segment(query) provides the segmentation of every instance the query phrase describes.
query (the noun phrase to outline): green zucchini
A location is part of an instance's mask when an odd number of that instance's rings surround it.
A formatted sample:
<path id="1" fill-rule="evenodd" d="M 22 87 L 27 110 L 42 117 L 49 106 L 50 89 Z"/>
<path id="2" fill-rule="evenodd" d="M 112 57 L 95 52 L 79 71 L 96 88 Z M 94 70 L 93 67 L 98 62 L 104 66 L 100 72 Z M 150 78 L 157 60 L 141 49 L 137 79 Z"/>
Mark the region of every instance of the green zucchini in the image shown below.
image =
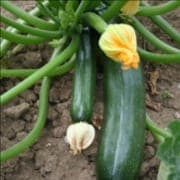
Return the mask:
<path id="1" fill-rule="evenodd" d="M 136 70 L 122 70 L 120 64 L 116 63 L 111 60 L 105 60 L 104 85 L 104 119 L 101 134 L 98 150 L 96 167 L 97 171 L 97 175 L 99 180 L 135 180 L 138 176 L 140 166 L 143 153 L 144 138 L 145 128 L 145 106 L 144 102 L 145 100 L 144 85 L 142 73 L 140 67 Z"/>
<path id="2" fill-rule="evenodd" d="M 95 86 L 96 78 L 96 65 L 95 60 L 93 57 L 90 35 L 90 31 L 87 27 L 86 29 L 83 29 L 81 36 L 81 41 L 79 49 L 77 53 L 77 57 L 76 62 L 74 76 L 74 82 L 72 95 L 72 99 L 70 112 L 72 119 L 73 122 L 85 121 L 89 121 L 91 117 L 93 109 L 94 90 Z"/>

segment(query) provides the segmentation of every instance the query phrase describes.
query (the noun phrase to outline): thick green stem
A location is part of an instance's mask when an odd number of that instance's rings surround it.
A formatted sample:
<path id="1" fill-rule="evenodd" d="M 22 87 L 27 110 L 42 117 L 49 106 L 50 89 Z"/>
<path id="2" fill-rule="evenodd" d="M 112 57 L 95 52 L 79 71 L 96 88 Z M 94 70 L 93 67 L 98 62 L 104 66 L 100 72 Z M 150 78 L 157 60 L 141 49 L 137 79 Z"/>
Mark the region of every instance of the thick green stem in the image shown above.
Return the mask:
<path id="1" fill-rule="evenodd" d="M 180 32 L 179 32 L 174 28 L 162 17 L 158 15 L 156 16 L 150 16 L 151 20 L 166 33 L 175 41 L 178 43 L 180 43 Z M 149 4 L 144 2 L 141 3 L 145 6 L 149 6 Z"/>
<path id="2" fill-rule="evenodd" d="M 56 30 L 58 28 L 57 24 L 54 24 L 41 19 L 32 15 L 31 15 L 15 5 L 10 2 L 6 0 L 7 1 L 1 1 L 1 6 L 5 9 L 17 16 L 17 17 L 22 19 L 26 21 L 28 23 L 35 26 L 36 27 L 43 29 L 50 30 Z"/>
<path id="3" fill-rule="evenodd" d="M 16 77 L 23 78 L 24 78 L 30 75 L 39 70 L 40 69 L 1 69 L 0 76 L 1 78 L 6 77 L 13 77 L 18 78 Z M 73 56 L 70 60 L 59 67 L 55 68 L 55 70 L 50 72 L 51 73 L 47 73 L 47 76 L 53 77 L 56 76 L 60 76 L 66 73 L 72 69 L 74 67 L 75 63 L 75 59 Z"/>
<path id="4" fill-rule="evenodd" d="M 61 35 L 60 31 L 54 31 L 44 30 L 36 28 L 31 27 L 27 25 L 24 25 L 13 20 L 9 18 L 2 15 L 0 15 L 1 21 L 6 24 L 12 26 L 22 32 L 23 32 L 33 35 L 49 39 L 50 38 L 59 38 Z"/>
<path id="5" fill-rule="evenodd" d="M 35 36 L 28 36 L 17 34 L 7 31 L 3 29 L 1 29 L 1 37 L 8 40 L 12 42 L 23 44 L 30 45 L 37 44 L 47 41 L 47 38 L 42 38 Z"/>
<path id="6" fill-rule="evenodd" d="M 51 71 L 52 71 L 58 66 L 62 64 L 69 58 L 70 58 L 77 49 L 79 44 L 79 38 L 78 36 L 74 36 L 70 44 L 63 52 L 55 57 L 53 57 L 53 60 L 48 63 L 28 77 L 24 80 L 8 91 L 1 95 L 0 100 L 0 104 L 2 105 L 6 103 L 21 93 L 25 90 L 30 87 L 40 79 Z"/>
<path id="7" fill-rule="evenodd" d="M 180 1 L 178 0 L 174 0 L 170 1 L 167 1 L 169 2 L 160 5 L 148 7 L 144 7 L 140 8 L 140 9 L 137 14 L 137 15 L 146 16 L 151 16 L 163 14 L 171 11 L 179 7 L 180 7 Z"/>
<path id="8" fill-rule="evenodd" d="M 11 41 L 9 41 L 5 39 L 3 39 L 0 44 L 0 57 L 4 56 L 6 53 L 8 49 L 11 44 Z M 39 8 L 35 7 L 37 8 L 35 8 L 29 12 L 28 12 L 30 15 L 37 16 L 41 13 L 40 12 Z M 17 29 L 10 27 L 9 26 L 6 30 L 11 32 L 13 33 L 17 33 L 18 31 Z M 22 24 L 26 24 L 26 22 L 21 19 L 18 19 L 17 22 Z M 42 4 L 45 6 L 47 6 L 49 2 L 47 1 L 46 1 Z"/>
<path id="9" fill-rule="evenodd" d="M 55 23 L 60 24 L 59 19 L 55 16 L 54 15 L 48 8 L 48 7 L 43 4 L 42 1 L 36 0 L 36 2 L 39 7 L 40 11 L 42 11 L 44 15 L 49 16 Z"/>
<path id="10" fill-rule="evenodd" d="M 178 43 L 180 43 L 180 32 L 176 31 L 176 29 L 175 29 L 170 25 L 172 24 L 170 24 L 164 19 L 160 16 L 150 16 L 151 20 L 156 24 L 166 33 L 175 41 Z"/>
<path id="11" fill-rule="evenodd" d="M 85 13 L 83 16 L 83 19 L 92 27 L 101 34 L 102 33 L 104 32 L 108 24 L 104 21 L 101 17 L 94 13 L 88 12 L 89 13 Z"/>
<path id="12" fill-rule="evenodd" d="M 167 131 L 157 126 L 151 119 L 147 114 L 146 117 L 146 125 L 147 127 L 153 134 L 162 136 L 163 138 L 167 138 L 171 137 L 171 134 Z"/>
<path id="13" fill-rule="evenodd" d="M 103 19 L 107 21 L 111 20 L 113 18 L 119 14 L 120 12 L 120 10 L 126 2 L 126 0 L 114 0 L 116 1 L 112 1 L 114 2 L 106 9 L 102 15 Z"/>
<path id="14" fill-rule="evenodd" d="M 158 38 L 147 29 L 145 28 L 143 24 L 134 17 L 131 17 L 132 21 L 131 23 L 140 34 L 149 42 L 157 48 L 158 48 L 163 51 L 167 53 L 176 53 L 180 52 L 180 50 L 173 47 L 167 44 Z"/>
<path id="15" fill-rule="evenodd" d="M 49 94 L 50 84 L 51 81 L 49 77 L 44 77 L 42 83 L 41 89 L 40 92 L 39 109 L 37 122 L 35 123 L 34 127 L 28 135 L 22 140 L 16 144 L 6 150 L 2 151 L 0 155 L 0 162 L 3 162 L 17 156 L 19 154 L 24 151 L 29 147 L 36 141 L 40 134 L 45 124 L 46 119 L 48 111 L 48 98 Z"/>
<path id="16" fill-rule="evenodd" d="M 86 9 L 91 2 L 90 0 L 82 0 L 75 13 L 77 21 L 81 16 L 82 14 Z"/>
<path id="17" fill-rule="evenodd" d="M 160 63 L 180 63 L 180 51 L 179 53 L 169 54 L 164 54 L 152 53 L 142 49 L 143 48 L 138 48 L 139 53 L 142 59 L 147 60 L 151 62 Z"/>

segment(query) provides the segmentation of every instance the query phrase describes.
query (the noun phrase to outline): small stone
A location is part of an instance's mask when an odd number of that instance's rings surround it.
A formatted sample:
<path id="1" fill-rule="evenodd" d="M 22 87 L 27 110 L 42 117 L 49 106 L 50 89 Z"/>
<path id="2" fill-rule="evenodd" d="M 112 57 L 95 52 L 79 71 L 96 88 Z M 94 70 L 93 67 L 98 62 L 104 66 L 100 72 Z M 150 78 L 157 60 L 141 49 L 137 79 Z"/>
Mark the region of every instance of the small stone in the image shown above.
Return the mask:
<path id="1" fill-rule="evenodd" d="M 22 95 L 23 98 L 28 102 L 35 102 L 37 99 L 37 97 L 35 93 L 31 90 L 26 90 Z"/>
<path id="2" fill-rule="evenodd" d="M 16 136 L 17 140 L 20 141 L 28 134 L 26 132 L 22 131 L 23 132 L 18 132 Z"/>
<path id="3" fill-rule="evenodd" d="M 60 126 L 53 129 L 53 135 L 55 138 L 59 138 L 63 137 L 64 133 L 65 135 L 66 129 L 64 127 Z"/>
<path id="4" fill-rule="evenodd" d="M 15 118 L 16 119 L 20 118 L 23 114 L 27 112 L 29 108 L 29 104 L 27 103 L 21 103 L 21 104 L 14 106 L 8 108 L 4 110 L 5 116 L 6 114 L 9 118 L 10 117 L 14 119 Z"/>
<path id="5" fill-rule="evenodd" d="M 56 109 L 58 113 L 62 114 L 62 112 L 66 109 L 67 109 L 69 104 L 66 102 L 61 103 L 57 104 Z"/>
<path id="6" fill-rule="evenodd" d="M 153 136 L 149 133 L 147 135 L 147 141 L 146 139 L 147 143 L 148 144 L 153 144 L 154 140 Z"/>
<path id="7" fill-rule="evenodd" d="M 145 148 L 145 159 L 151 159 L 155 154 L 155 149 L 151 146 L 147 145 Z"/>
<path id="8" fill-rule="evenodd" d="M 61 100 L 59 98 L 60 94 L 60 90 L 56 89 L 57 88 L 52 87 L 50 91 L 49 101 L 52 103 L 57 103 Z"/>
<path id="9" fill-rule="evenodd" d="M 38 52 L 37 51 L 35 52 L 31 51 L 33 52 L 30 51 L 29 53 L 28 51 L 24 54 L 22 54 L 22 57 L 24 57 L 24 61 L 23 59 L 22 64 L 23 64 L 25 68 L 36 68 L 40 66 L 42 61 L 41 56 L 42 55 Z"/>
<path id="10" fill-rule="evenodd" d="M 33 128 L 34 126 L 34 122 L 32 123 L 27 122 L 25 125 L 26 132 L 30 132 Z"/>
<path id="11" fill-rule="evenodd" d="M 159 164 L 159 160 L 155 157 L 154 157 L 148 161 L 143 162 L 141 166 L 141 169 L 140 176 L 143 176 L 148 173 L 151 168 L 153 167 L 154 168 L 158 166 Z"/>
<path id="12" fill-rule="evenodd" d="M 15 121 L 12 123 L 12 127 L 15 132 L 17 133 L 24 130 L 25 126 L 25 122 L 20 120 L 19 121 Z"/>
<path id="13" fill-rule="evenodd" d="M 51 171 L 56 168 L 57 160 L 58 159 L 56 155 L 52 155 L 49 151 L 45 150 L 40 150 L 36 153 L 35 160 L 35 169 L 40 169 L 40 172 L 43 177 L 46 173 L 52 172 Z"/>
<path id="14" fill-rule="evenodd" d="M 58 112 L 53 108 L 49 108 L 48 117 L 49 120 L 56 120 L 58 117 Z"/>
<path id="15" fill-rule="evenodd" d="M 6 131 L 8 139 L 11 140 L 15 138 L 16 136 L 16 134 L 14 130 L 10 127 L 7 128 L 7 133 Z"/>
<path id="16" fill-rule="evenodd" d="M 36 84 L 34 88 L 34 93 L 37 95 L 39 95 L 41 85 L 40 84 Z"/>
<path id="17" fill-rule="evenodd" d="M 4 150 L 11 146 L 12 142 L 6 137 L 4 136 L 2 137 L 1 138 L 1 150 Z"/>
<path id="18" fill-rule="evenodd" d="M 48 173 L 52 171 L 52 170 L 56 168 L 57 161 L 57 157 L 54 155 L 50 155 L 46 160 L 44 168 L 45 172 Z"/>
<path id="19" fill-rule="evenodd" d="M 174 117 L 178 119 L 180 119 L 180 113 L 179 112 L 175 112 Z"/>
<path id="20" fill-rule="evenodd" d="M 34 155 L 34 153 L 30 150 L 29 149 L 19 155 L 20 158 L 23 158 L 23 162 L 25 159 L 27 161 L 28 159 L 28 161 L 33 159 Z"/>
<path id="21" fill-rule="evenodd" d="M 31 115 L 27 113 L 27 114 L 24 115 L 24 120 L 29 121 L 29 123 L 32 119 L 32 115 Z"/>
<path id="22" fill-rule="evenodd" d="M 60 101 L 63 102 L 67 101 L 68 99 L 69 97 L 70 99 L 71 92 L 71 88 L 67 88 L 67 89 L 61 92 L 60 95 Z"/>

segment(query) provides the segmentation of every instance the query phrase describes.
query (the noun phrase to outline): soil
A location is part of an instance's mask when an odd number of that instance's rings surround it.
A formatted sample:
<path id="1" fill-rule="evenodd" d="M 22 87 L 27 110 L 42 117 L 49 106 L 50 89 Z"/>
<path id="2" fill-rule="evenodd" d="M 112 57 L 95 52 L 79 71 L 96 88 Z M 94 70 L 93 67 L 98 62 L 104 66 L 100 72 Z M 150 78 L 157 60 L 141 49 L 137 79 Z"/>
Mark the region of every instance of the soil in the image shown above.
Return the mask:
<path id="1" fill-rule="evenodd" d="M 96 129 L 97 135 L 93 144 L 81 154 L 76 156 L 72 155 L 68 146 L 65 141 L 65 137 L 66 129 L 71 122 L 71 118 L 69 112 L 69 107 L 71 99 L 71 95 L 73 71 L 63 76 L 54 78 L 51 87 L 49 99 L 49 111 L 46 124 L 39 138 L 35 144 L 17 157 L 13 159 L 1 164 L 1 179 L 4 180 L 96 180 L 95 163 L 99 132 L 98 128 Z M 146 92 L 146 101 L 147 111 L 154 121 L 158 123 L 161 127 L 165 127 L 171 119 L 180 118 L 180 104 L 178 100 L 180 99 L 180 65 L 176 64 L 171 65 L 144 63 L 144 68 Z M 21 140 L 30 132 L 37 118 L 38 103 L 40 83 L 39 81 L 37 84 L 29 89 L 9 103 L 1 108 L 1 128 L 0 132 L 1 138 L 1 150 L 4 150 Z M 47 45 L 32 46 L 24 49 L 14 56 L 9 58 L 9 67 L 18 68 L 16 67 L 27 68 L 40 67 L 48 60 L 52 51 Z M 139 180 L 155 180 L 157 176 L 159 161 L 156 156 L 157 144 L 149 132 L 146 132 L 146 136 L 143 160 Z M 102 123 L 103 119 L 103 105 L 102 74 L 98 74 L 97 78 L 96 97 L 93 117 L 93 121 L 97 123 Z M 9 89 L 22 80 L 20 79 L 10 79 L 6 78 L 1 80 L 1 93 Z M 180 31 L 178 16 L 180 18 L 178 11 L 173 12 L 165 17 Z M 149 28 L 161 38 L 175 46 L 176 44 L 168 39 L 159 29 L 147 23 Z M 33 6 L 31 1 L 16 1 L 17 4 L 26 9 Z M 145 42 L 142 44 L 148 49 L 153 48 Z"/>

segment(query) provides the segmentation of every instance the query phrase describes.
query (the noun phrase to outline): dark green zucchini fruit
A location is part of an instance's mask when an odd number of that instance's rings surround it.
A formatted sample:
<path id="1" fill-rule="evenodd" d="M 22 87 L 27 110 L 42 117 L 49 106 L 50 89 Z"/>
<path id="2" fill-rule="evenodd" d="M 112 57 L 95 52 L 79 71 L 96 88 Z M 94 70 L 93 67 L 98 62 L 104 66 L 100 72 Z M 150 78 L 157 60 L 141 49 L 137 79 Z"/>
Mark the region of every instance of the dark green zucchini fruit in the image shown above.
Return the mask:
<path id="1" fill-rule="evenodd" d="M 104 118 L 98 150 L 96 167 L 97 171 L 97 176 L 99 180 L 134 180 L 138 178 L 140 166 L 143 154 L 144 143 L 145 125 L 145 97 L 143 76 L 141 70 L 141 66 L 136 70 L 131 69 L 129 70 L 122 70 L 120 64 L 108 59 L 105 59 L 104 86 L 104 100 L 105 105 Z"/>
<path id="2" fill-rule="evenodd" d="M 90 121 L 93 109 L 94 91 L 96 80 L 96 64 L 94 56 L 93 58 L 92 46 L 90 36 L 90 31 L 87 27 L 86 29 L 84 29 L 81 35 L 81 40 L 79 49 L 77 53 L 77 57 L 76 62 L 74 76 L 74 82 L 72 95 L 72 99 L 70 112 L 73 122 L 86 121 Z"/>

